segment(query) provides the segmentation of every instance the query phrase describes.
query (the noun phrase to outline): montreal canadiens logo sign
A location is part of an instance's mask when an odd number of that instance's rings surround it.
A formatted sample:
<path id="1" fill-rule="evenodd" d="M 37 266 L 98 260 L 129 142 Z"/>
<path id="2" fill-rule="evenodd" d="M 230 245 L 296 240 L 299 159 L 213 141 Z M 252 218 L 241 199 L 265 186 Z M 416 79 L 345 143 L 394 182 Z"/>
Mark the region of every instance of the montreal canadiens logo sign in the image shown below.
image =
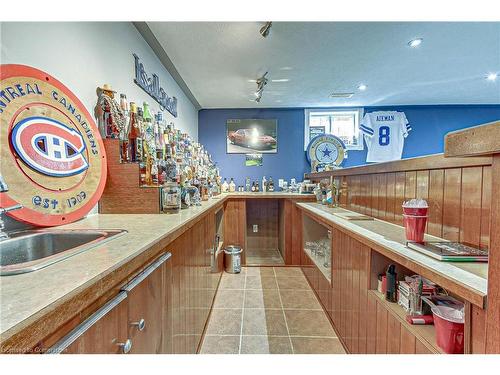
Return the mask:
<path id="1" fill-rule="evenodd" d="M 86 108 L 74 94 L 58 80 L 47 73 L 27 65 L 0 65 L 0 138 L 1 150 L 0 169 L 3 177 L 9 187 L 9 191 L 0 194 L 0 207 L 6 207 L 18 203 L 23 205 L 22 209 L 7 213 L 16 219 L 40 226 L 51 226 L 65 224 L 79 219 L 88 213 L 97 204 L 105 185 L 107 168 L 104 147 L 96 125 Z"/>
<path id="2" fill-rule="evenodd" d="M 88 163 L 85 157 L 82 153 L 85 148 L 84 140 L 80 133 L 53 119 L 40 117 L 33 117 L 24 119 L 15 125 L 11 134 L 11 142 L 16 152 L 23 161 L 35 170 L 41 173 L 49 176 L 62 177 L 69 176 L 80 173 L 88 168 Z"/>

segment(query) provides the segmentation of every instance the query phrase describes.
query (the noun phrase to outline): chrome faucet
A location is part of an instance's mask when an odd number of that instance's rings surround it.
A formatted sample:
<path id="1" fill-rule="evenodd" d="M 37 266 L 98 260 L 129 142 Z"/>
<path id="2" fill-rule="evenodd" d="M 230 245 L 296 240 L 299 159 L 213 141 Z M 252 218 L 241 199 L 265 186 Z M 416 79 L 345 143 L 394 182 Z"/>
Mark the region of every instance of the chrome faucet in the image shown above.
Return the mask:
<path id="1" fill-rule="evenodd" d="M 8 207 L 0 208 L 0 240 L 5 239 L 9 237 L 7 232 L 4 232 L 5 224 L 3 220 L 2 215 L 7 212 L 23 208 L 23 206 L 19 204 L 18 204 Z M 9 189 L 7 184 L 4 179 L 2 175 L 0 175 L 0 192 L 7 192 Z"/>
<path id="2" fill-rule="evenodd" d="M 5 224 L 2 217 L 4 213 L 15 210 L 23 208 L 24 207 L 20 204 L 16 204 L 16 205 L 8 207 L 2 208 L 0 208 L 0 241 L 9 237 L 8 233 L 4 232 Z"/>

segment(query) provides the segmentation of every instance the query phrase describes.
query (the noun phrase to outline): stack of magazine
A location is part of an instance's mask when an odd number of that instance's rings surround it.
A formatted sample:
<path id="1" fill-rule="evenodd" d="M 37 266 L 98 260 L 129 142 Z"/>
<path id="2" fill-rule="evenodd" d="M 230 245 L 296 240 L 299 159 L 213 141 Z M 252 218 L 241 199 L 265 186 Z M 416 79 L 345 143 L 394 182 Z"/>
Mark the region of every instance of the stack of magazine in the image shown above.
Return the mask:
<path id="1" fill-rule="evenodd" d="M 452 262 L 488 262 L 488 251 L 474 247 L 468 244 L 456 242 L 448 242 L 432 241 L 430 242 L 417 243 L 415 242 L 407 242 L 407 246 L 426 255 L 441 261 Z"/>

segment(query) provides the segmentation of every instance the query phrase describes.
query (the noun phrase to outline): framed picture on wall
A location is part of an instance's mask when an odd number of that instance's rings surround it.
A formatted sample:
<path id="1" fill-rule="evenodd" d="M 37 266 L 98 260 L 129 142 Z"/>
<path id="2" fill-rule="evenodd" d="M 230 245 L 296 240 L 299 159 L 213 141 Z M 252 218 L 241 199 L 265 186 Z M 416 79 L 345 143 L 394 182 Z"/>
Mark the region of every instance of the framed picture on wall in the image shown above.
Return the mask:
<path id="1" fill-rule="evenodd" d="M 230 154 L 269 153 L 277 153 L 277 119 L 228 119 L 226 123 L 226 133 L 227 153 Z"/>

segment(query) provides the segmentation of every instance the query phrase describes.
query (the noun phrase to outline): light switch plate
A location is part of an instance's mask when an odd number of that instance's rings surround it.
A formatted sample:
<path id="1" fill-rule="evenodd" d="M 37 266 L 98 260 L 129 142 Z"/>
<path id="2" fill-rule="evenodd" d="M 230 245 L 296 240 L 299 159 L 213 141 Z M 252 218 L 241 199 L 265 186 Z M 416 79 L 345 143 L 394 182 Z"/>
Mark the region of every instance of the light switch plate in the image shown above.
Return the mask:
<path id="1" fill-rule="evenodd" d="M 258 231 L 258 225 L 253 225 L 253 233 L 257 233 Z"/>

